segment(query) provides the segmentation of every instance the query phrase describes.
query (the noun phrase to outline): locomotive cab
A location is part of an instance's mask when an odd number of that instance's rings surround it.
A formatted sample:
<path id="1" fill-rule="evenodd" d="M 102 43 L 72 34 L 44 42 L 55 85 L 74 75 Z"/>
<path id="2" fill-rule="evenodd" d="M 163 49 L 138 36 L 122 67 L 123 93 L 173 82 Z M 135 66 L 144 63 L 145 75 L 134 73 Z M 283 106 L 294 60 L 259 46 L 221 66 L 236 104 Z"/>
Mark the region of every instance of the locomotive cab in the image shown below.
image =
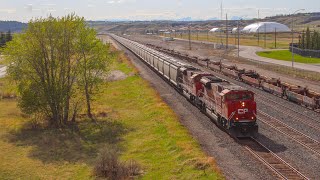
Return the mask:
<path id="1" fill-rule="evenodd" d="M 220 93 L 222 101 L 221 104 L 222 110 L 222 114 L 224 121 L 224 126 L 233 134 L 237 137 L 246 136 L 253 136 L 258 131 L 258 127 L 256 123 L 256 103 L 254 100 L 254 93 L 250 91 L 242 89 L 234 89 L 230 88 L 224 90 Z"/>

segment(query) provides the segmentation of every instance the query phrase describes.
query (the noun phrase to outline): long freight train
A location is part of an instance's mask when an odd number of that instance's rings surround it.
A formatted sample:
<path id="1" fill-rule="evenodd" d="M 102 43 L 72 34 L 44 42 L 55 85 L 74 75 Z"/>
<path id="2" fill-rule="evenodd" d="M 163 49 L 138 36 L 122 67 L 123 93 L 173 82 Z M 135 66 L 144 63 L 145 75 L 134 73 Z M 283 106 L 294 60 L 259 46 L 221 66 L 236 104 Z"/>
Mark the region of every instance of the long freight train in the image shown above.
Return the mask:
<path id="1" fill-rule="evenodd" d="M 221 127 L 234 137 L 246 137 L 255 136 L 259 130 L 256 122 L 256 103 L 254 99 L 254 93 L 248 90 L 227 81 L 211 74 L 202 71 L 188 64 L 182 63 L 171 57 L 133 41 L 112 34 L 112 37 L 139 57 L 165 79 L 190 101 L 198 107 L 213 120 L 214 120 L 217 125 Z"/>
<path id="2" fill-rule="evenodd" d="M 182 58 L 194 63 L 197 63 L 210 69 L 214 71 L 218 72 L 235 79 L 265 91 L 283 98 L 311 109 L 317 111 L 315 112 L 320 112 L 320 93 L 313 91 L 306 87 L 302 87 L 298 85 L 291 84 L 284 82 L 279 79 L 271 78 L 263 76 L 252 70 L 239 69 L 234 65 L 229 65 L 222 63 L 218 61 L 214 61 L 207 59 L 200 59 L 197 57 L 190 57 L 187 55 L 182 54 L 176 51 L 168 49 L 164 49 L 160 47 L 149 44 L 147 45 L 157 49 L 162 52 L 171 54 L 175 57 Z"/>
<path id="3" fill-rule="evenodd" d="M 225 75 L 244 82 L 245 83 L 270 93 L 286 99 L 290 101 L 304 106 L 314 110 L 320 110 L 320 94 L 307 88 L 308 87 L 302 87 L 298 85 L 295 85 L 284 82 L 279 79 L 271 78 L 263 76 L 254 71 L 250 70 L 248 71 L 244 69 L 239 69 L 235 66 L 225 65 L 219 62 L 211 62 L 208 64 L 208 68 L 222 73 Z"/>

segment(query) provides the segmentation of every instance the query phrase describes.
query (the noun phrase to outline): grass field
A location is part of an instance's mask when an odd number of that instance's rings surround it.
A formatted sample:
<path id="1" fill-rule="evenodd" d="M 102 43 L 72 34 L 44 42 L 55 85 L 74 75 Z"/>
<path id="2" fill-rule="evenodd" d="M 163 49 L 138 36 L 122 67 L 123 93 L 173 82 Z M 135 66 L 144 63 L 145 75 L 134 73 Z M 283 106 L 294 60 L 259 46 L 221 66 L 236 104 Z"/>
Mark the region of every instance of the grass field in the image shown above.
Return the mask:
<path id="1" fill-rule="evenodd" d="M 278 51 L 269 51 L 257 52 L 257 55 L 264 57 L 280 60 L 289 61 L 293 60 L 292 59 L 292 53 L 288 50 L 280 50 Z M 320 58 L 313 58 L 305 57 L 295 54 L 294 56 L 294 60 L 295 62 L 306 63 L 320 63 Z"/>
<path id="2" fill-rule="evenodd" d="M 92 170 L 98 151 L 103 147 L 116 148 L 121 150 L 121 160 L 135 159 L 142 167 L 143 173 L 138 179 L 219 179 L 223 178 L 217 169 L 214 160 L 201 151 L 200 146 L 180 123 L 178 118 L 175 114 L 160 98 L 156 91 L 151 88 L 148 83 L 141 78 L 122 54 L 120 60 L 115 62 L 114 68 L 125 72 L 128 76 L 125 80 L 110 82 L 101 88 L 102 92 L 94 106 L 96 114 L 103 113 L 107 115 L 99 118 L 97 124 L 91 122 L 84 119 L 79 121 L 76 125 L 63 129 L 53 129 L 42 127 L 33 127 L 30 119 L 21 113 L 17 107 L 17 101 L 13 99 L 0 99 L 0 179 L 93 179 Z M 9 82 L 4 79 L 0 79 L 3 90 Z"/>
<path id="3" fill-rule="evenodd" d="M 271 49 L 276 49 L 274 48 L 281 49 L 286 49 L 289 47 L 289 43 L 291 43 L 291 39 L 287 34 L 283 35 L 278 35 L 276 45 L 275 42 L 275 38 L 274 34 L 267 34 L 266 40 L 266 44 L 264 41 L 264 34 L 260 34 L 260 36 L 259 43 L 257 37 L 253 35 L 247 35 L 241 34 L 240 39 L 240 45 L 253 46 L 259 46 L 264 48 L 265 47 Z M 197 36 L 194 32 L 191 36 L 191 40 L 195 40 L 213 42 L 217 43 L 221 42 L 221 38 L 222 36 L 222 41 L 225 45 L 226 43 L 226 37 L 223 33 L 221 37 L 220 37 L 219 33 L 209 33 L 209 36 L 205 33 L 199 33 Z M 229 44 L 233 45 L 237 45 L 237 37 L 235 37 L 235 34 L 229 34 L 228 41 Z M 170 36 L 178 38 L 187 39 L 188 39 L 188 34 L 182 34 L 182 36 L 179 34 L 173 34 Z M 295 37 L 295 41 L 298 41 L 297 37 L 296 39 Z"/>

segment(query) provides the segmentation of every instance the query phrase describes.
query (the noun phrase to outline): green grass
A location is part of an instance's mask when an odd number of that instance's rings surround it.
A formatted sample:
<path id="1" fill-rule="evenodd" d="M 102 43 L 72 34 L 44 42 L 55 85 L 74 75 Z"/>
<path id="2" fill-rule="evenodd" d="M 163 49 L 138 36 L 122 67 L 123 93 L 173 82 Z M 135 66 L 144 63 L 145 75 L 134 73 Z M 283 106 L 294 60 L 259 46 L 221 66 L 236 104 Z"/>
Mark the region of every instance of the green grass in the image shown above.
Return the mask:
<path id="1" fill-rule="evenodd" d="M 315 81 L 320 81 L 320 73 L 311 71 L 308 71 L 300 69 L 294 69 L 290 67 L 280 66 L 272 64 L 268 64 L 260 63 L 256 61 L 250 61 L 244 58 L 240 58 L 238 62 L 239 63 L 243 63 L 255 66 L 259 68 L 274 72 L 276 72 L 285 75 L 292 76 L 290 77 L 305 79 Z"/>
<path id="2" fill-rule="evenodd" d="M 13 99 L 0 99 L 0 179 L 93 179 L 92 170 L 97 153 L 102 147 L 117 148 L 121 150 L 121 160 L 135 159 L 142 167 L 144 173 L 137 179 L 219 179 L 223 178 L 216 166 L 214 160 L 205 155 L 198 144 L 180 123 L 178 118 L 175 114 L 161 99 L 156 91 L 152 89 L 146 81 L 141 78 L 129 62 L 121 55 L 122 61 L 115 61 L 114 69 L 120 69 L 130 76 L 124 80 L 107 83 L 101 88 L 102 92 L 94 105 L 94 113 L 105 112 L 108 116 L 99 118 L 98 125 L 84 119 L 79 121 L 76 125 L 66 129 L 31 128 L 32 122 L 29 118 L 22 114 L 17 107 L 17 101 Z M 0 79 L 4 87 L 10 83 L 6 80 Z M 206 166 L 205 171 L 200 166 Z"/>
<path id="3" fill-rule="evenodd" d="M 257 55 L 264 57 L 280 60 L 289 61 L 293 60 L 292 59 L 292 53 L 288 50 L 280 50 L 278 51 L 269 51 L 257 52 Z M 294 60 L 295 62 L 306 63 L 311 63 L 309 64 L 316 63 L 320 63 L 320 58 L 313 58 L 305 57 L 295 54 L 294 56 Z"/>

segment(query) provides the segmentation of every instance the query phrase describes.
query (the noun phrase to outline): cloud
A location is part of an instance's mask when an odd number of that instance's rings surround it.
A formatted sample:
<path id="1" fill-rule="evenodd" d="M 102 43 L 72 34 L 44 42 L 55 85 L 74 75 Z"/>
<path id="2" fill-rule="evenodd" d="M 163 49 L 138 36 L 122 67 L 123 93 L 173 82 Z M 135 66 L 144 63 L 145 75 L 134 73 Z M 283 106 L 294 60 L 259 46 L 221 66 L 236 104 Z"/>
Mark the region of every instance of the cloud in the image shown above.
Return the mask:
<path id="1" fill-rule="evenodd" d="M 46 11 L 49 12 L 56 12 L 56 9 L 54 8 L 47 8 Z"/>
<path id="2" fill-rule="evenodd" d="M 135 0 L 111 0 L 106 2 L 109 4 L 119 4 L 129 2 L 135 2 Z"/>
<path id="3" fill-rule="evenodd" d="M 88 4 L 87 7 L 89 8 L 93 8 L 97 6 L 93 4 L 92 4 Z"/>
<path id="4" fill-rule="evenodd" d="M 13 9 L 8 8 L 10 9 L 0 9 L 0 12 L 4 12 L 9 14 L 13 14 L 16 13 L 16 9 L 12 8 Z"/>
<path id="5" fill-rule="evenodd" d="M 24 7 L 28 12 L 32 12 L 33 10 L 33 4 L 28 4 Z"/>

